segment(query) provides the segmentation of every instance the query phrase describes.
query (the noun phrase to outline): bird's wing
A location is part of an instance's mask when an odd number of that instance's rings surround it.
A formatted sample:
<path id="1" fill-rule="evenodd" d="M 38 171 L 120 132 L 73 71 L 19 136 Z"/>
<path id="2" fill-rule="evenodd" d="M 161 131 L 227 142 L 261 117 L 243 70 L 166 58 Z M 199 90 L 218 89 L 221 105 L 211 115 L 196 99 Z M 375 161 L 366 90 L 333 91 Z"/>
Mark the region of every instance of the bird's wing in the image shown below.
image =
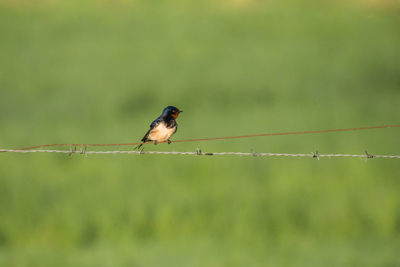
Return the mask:
<path id="1" fill-rule="evenodd" d="M 152 122 L 150 126 L 150 130 L 157 126 L 161 121 L 162 123 L 162 119 L 163 118 L 159 117 L 157 119 Z"/>
<path id="2" fill-rule="evenodd" d="M 150 141 L 148 139 L 148 136 L 152 129 L 153 129 L 162 121 L 161 117 L 159 117 L 151 123 L 150 128 L 142 139 L 141 141 L 144 142 Z"/>

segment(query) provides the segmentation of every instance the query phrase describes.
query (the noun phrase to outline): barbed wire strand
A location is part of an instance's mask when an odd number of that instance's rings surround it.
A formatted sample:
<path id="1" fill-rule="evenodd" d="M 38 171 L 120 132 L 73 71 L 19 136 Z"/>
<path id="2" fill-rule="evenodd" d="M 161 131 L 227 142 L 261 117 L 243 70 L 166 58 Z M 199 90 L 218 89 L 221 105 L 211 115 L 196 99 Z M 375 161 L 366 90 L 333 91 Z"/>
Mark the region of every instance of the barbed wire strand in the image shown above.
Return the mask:
<path id="1" fill-rule="evenodd" d="M 170 155 L 193 155 L 220 156 L 224 155 L 241 156 L 264 157 L 296 157 L 323 158 L 343 157 L 352 158 L 385 158 L 400 159 L 400 155 L 375 155 L 369 154 L 366 150 L 365 154 L 353 155 L 355 154 L 320 154 L 316 152 L 298 154 L 282 153 L 269 153 L 247 152 L 207 152 L 203 153 L 202 151 L 198 149 L 194 152 L 164 151 L 147 151 L 127 150 L 105 151 L 88 151 L 83 147 L 79 150 L 72 149 L 70 150 L 22 150 L 4 149 L 0 149 L 0 152 L 25 153 L 62 153 L 71 155 L 74 154 L 82 154 L 86 155 L 93 154 L 131 154 L 142 155 L 147 154 Z"/>
<path id="2" fill-rule="evenodd" d="M 372 126 L 365 127 L 347 128 L 340 129 L 320 130 L 308 131 L 286 132 L 274 133 L 256 134 L 236 136 L 205 138 L 180 140 L 171 141 L 172 143 L 189 142 L 205 141 L 220 140 L 232 139 L 247 138 L 267 136 L 297 135 L 304 134 L 330 133 L 335 132 L 354 131 L 376 129 L 400 127 L 400 123 L 399 125 L 394 125 Z M 142 144 L 147 144 L 143 142 L 135 142 L 133 143 L 125 143 L 103 144 L 49 144 L 26 147 L 15 149 L 16 150 L 28 150 L 40 148 L 57 146 L 82 147 L 91 147 L 114 146 L 134 146 Z M 10 152 L 4 149 L 0 152 Z M 158 143 L 164 143 L 168 141 L 166 141 Z"/>

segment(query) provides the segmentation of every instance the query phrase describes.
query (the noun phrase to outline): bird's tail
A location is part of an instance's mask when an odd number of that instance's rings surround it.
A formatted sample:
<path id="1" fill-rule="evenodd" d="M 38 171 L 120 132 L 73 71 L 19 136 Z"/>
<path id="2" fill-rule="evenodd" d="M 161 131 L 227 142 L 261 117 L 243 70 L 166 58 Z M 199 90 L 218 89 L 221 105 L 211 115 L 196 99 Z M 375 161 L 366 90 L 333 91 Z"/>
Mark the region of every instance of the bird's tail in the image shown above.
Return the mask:
<path id="1" fill-rule="evenodd" d="M 134 147 L 134 150 L 140 150 L 140 148 L 144 145 L 142 144 L 137 145 L 139 146 Z"/>
<path id="2" fill-rule="evenodd" d="M 143 147 L 144 143 L 145 143 L 149 140 L 145 137 L 140 141 L 143 142 L 135 147 L 134 148 L 135 151 L 136 149 L 139 150 Z"/>

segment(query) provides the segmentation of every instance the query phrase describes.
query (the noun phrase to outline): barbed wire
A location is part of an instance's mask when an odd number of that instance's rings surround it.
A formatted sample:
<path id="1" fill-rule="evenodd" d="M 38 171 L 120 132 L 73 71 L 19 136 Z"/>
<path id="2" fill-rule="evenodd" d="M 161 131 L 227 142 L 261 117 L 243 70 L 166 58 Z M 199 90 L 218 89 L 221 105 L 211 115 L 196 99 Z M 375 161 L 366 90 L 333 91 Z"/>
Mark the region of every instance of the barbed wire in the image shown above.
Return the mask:
<path id="1" fill-rule="evenodd" d="M 60 153 L 72 155 L 73 154 L 81 154 L 85 155 L 96 154 L 131 154 L 142 155 L 147 154 L 170 155 L 195 155 L 218 156 L 228 155 L 235 156 L 269 157 L 299 157 L 318 158 L 316 159 L 325 158 L 334 158 L 338 157 L 353 158 L 383 158 L 400 159 L 400 155 L 375 155 L 369 154 L 366 150 L 364 154 L 319 154 L 317 150 L 317 152 L 295 154 L 287 153 L 269 153 L 261 152 L 263 153 L 255 152 L 202 152 L 199 148 L 195 152 L 189 151 L 185 152 L 175 151 L 148 151 L 126 150 L 104 151 L 87 151 L 85 147 L 81 147 L 80 150 L 76 150 L 76 148 L 72 148 L 69 150 L 24 150 L 4 149 L 0 149 L 0 152 L 23 153 Z"/>
<path id="2" fill-rule="evenodd" d="M 350 154 L 320 154 L 317 152 L 313 152 L 309 154 L 274 153 L 238 152 L 210 152 L 204 153 L 199 149 L 194 152 L 164 151 L 125 150 L 103 151 L 87 151 L 87 147 L 106 146 L 130 146 L 144 144 L 148 144 L 143 142 L 138 142 L 134 143 L 104 144 L 51 144 L 34 146 L 15 149 L 0 149 L 0 152 L 23 153 L 62 153 L 71 155 L 76 153 L 88 155 L 91 154 L 148 154 L 171 155 L 204 155 L 215 156 L 223 155 L 242 156 L 265 157 L 310 157 L 319 159 L 324 157 L 331 158 L 335 157 L 360 158 L 400 158 L 400 155 L 370 155 L 366 150 L 364 155 Z M 382 126 L 373 126 L 353 128 L 308 131 L 294 132 L 287 132 L 263 134 L 257 134 L 237 136 L 222 137 L 180 140 L 176 140 L 171 142 L 188 142 L 214 140 L 234 139 L 264 136 L 290 135 L 324 133 L 335 132 L 353 131 L 386 128 L 400 127 L 400 125 L 386 125 Z M 53 146 L 69 146 L 71 150 L 52 150 L 38 149 L 36 148 L 51 147 Z M 80 147 L 79 152 L 75 147 Z"/>
<path id="3" fill-rule="evenodd" d="M 219 137 L 207 138 L 191 139 L 181 140 L 171 140 L 170 143 L 189 142 L 207 141 L 216 140 L 236 139 L 243 138 L 247 138 L 267 136 L 295 135 L 309 134 L 326 133 L 338 132 L 353 131 L 367 130 L 374 129 L 391 128 L 400 127 L 400 123 L 399 125 L 394 125 L 372 126 L 363 127 L 347 128 L 338 129 L 320 130 L 307 131 L 287 132 L 273 133 L 257 134 L 245 135 L 237 136 Z M 49 144 L 26 147 L 15 149 L 16 150 L 28 150 L 46 147 L 62 146 L 67 147 L 79 146 L 84 147 L 93 147 L 116 146 L 135 146 L 143 144 L 148 144 L 144 142 L 135 142 L 133 143 L 124 143 L 102 144 Z M 167 141 L 162 142 L 157 143 L 166 143 Z M 4 150 L 0 152 L 9 152 Z"/>

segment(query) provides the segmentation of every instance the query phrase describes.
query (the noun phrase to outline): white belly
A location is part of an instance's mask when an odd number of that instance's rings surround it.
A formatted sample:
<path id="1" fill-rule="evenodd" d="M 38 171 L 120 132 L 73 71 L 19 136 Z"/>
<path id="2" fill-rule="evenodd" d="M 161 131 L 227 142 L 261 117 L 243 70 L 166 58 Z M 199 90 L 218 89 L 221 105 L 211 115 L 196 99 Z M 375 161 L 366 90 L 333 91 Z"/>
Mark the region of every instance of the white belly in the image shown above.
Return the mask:
<path id="1" fill-rule="evenodd" d="M 168 140 L 174 132 L 175 130 L 175 128 L 167 128 L 164 123 L 160 123 L 153 129 L 152 129 L 147 138 L 153 141 L 163 142 Z"/>

